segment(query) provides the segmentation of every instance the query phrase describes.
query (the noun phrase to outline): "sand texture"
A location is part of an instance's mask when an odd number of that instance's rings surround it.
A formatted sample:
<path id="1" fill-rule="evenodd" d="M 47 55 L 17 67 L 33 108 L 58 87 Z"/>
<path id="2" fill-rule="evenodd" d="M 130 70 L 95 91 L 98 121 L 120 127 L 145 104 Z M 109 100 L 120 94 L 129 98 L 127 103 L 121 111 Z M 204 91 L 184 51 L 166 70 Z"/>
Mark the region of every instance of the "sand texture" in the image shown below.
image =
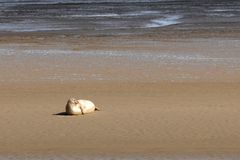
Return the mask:
<path id="1" fill-rule="evenodd" d="M 212 38 L 206 39 L 189 37 L 185 39 L 167 39 L 156 36 L 152 37 L 141 36 L 137 37 L 94 37 L 54 36 L 27 34 L 23 35 L 0 36 L 0 100 L 1 104 L 0 121 L 0 156 L 10 155 L 16 159 L 16 155 L 33 155 L 34 159 L 36 155 L 40 155 L 40 159 L 45 156 L 52 155 L 56 156 L 63 155 L 67 157 L 71 155 L 91 155 L 113 155 L 119 158 L 124 155 L 135 155 L 139 156 L 148 154 L 157 155 L 165 154 L 172 155 L 205 155 L 214 154 L 227 156 L 239 155 L 240 147 L 240 111 L 239 107 L 240 99 L 239 69 L 240 65 L 239 56 L 239 40 L 232 38 Z M 92 100 L 102 111 L 82 116 L 68 116 L 64 115 L 66 101 L 71 97 Z"/>
<path id="2" fill-rule="evenodd" d="M 239 104 L 240 84 L 236 83 L 149 83 L 87 82 L 53 84 L 51 83 L 39 84 L 27 84 L 21 83 L 13 85 L 1 85 L 0 90 L 1 111 L 0 114 L 1 119 L 0 124 L 1 131 L 0 142 L 0 154 L 24 154 L 28 153 L 35 154 L 59 153 L 64 154 L 74 153 L 83 154 L 106 154 L 151 153 L 155 154 L 166 153 L 238 153 L 240 149 L 240 131 Z M 66 102 L 69 97 L 73 97 L 86 99 L 90 99 L 103 110 L 82 116 L 68 116 L 62 115 Z"/>

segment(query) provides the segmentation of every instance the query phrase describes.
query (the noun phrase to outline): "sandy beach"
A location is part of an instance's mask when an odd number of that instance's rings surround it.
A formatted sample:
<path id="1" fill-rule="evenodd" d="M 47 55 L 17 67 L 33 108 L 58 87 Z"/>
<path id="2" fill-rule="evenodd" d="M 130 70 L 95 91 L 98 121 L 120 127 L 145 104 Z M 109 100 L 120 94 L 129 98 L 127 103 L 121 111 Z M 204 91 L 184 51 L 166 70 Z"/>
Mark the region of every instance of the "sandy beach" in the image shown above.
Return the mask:
<path id="1" fill-rule="evenodd" d="M 128 159 L 201 160 L 238 160 L 240 156 L 240 105 L 240 40 L 239 1 L 221 1 L 213 0 L 205 3 L 199 2 L 168 0 L 132 1 L 119 0 L 115 1 L 93 0 L 82 1 L 54 0 L 25 1 L 19 0 L 10 1 L 4 0 L 0 3 L 0 118 L 0 159 L 15 160 L 60 159 L 107 160 Z M 91 100 L 102 110 L 87 115 L 69 116 L 64 114 L 66 102 L 71 97 Z"/>
<path id="2" fill-rule="evenodd" d="M 13 51 L 5 52 L 1 58 L 1 83 L 0 90 L 1 112 L 1 123 L 0 152 L 5 158 L 9 155 L 24 159 L 38 156 L 42 157 L 51 155 L 56 157 L 60 155 L 81 157 L 86 156 L 101 156 L 117 157 L 133 155 L 133 159 L 139 156 L 148 155 L 148 158 L 165 155 L 184 159 L 184 156 L 205 156 L 214 155 L 219 159 L 223 155 L 228 158 L 234 155 L 239 155 L 240 138 L 239 99 L 240 90 L 238 66 L 238 61 L 229 69 L 228 57 L 224 54 L 229 49 L 232 57 L 238 54 L 237 45 L 240 41 L 223 39 L 215 40 L 187 39 L 180 41 L 163 40 L 150 50 L 154 55 L 154 50 L 161 52 L 167 51 L 172 53 L 179 52 L 187 52 L 194 50 L 202 55 L 215 52 L 210 45 L 223 42 L 214 49 L 222 53 L 214 56 L 225 58 L 223 63 L 214 61 L 201 68 L 200 64 L 207 63 L 201 59 L 194 59 L 194 64 L 199 64 L 191 69 L 191 59 L 185 63 L 185 59 L 178 61 L 172 61 L 173 65 L 162 69 L 156 68 L 155 61 L 130 58 L 124 55 L 120 56 L 87 56 L 79 52 L 63 51 L 72 56 L 65 57 L 60 54 L 56 55 L 52 54 L 51 50 L 56 51 L 57 45 L 45 39 L 45 43 L 41 44 L 38 39 L 26 36 L 20 42 L 15 38 L 2 38 L 1 48 L 5 51 L 10 47 L 7 40 L 11 41 Z M 103 111 L 81 116 L 69 116 L 63 115 L 66 102 L 71 97 L 93 100 Z M 136 41 L 135 47 L 121 44 L 116 37 L 109 50 L 131 53 L 135 51 L 149 51 L 148 44 L 144 42 L 145 46 Z M 101 41 L 103 48 L 96 51 L 102 53 L 109 42 L 92 38 L 92 45 L 98 46 Z M 112 65 L 118 61 L 123 64 L 133 64 L 134 70 L 125 70 L 124 65 L 122 67 Z M 39 49 L 48 50 L 47 54 L 33 55 L 28 52 L 29 44 L 35 54 Z M 172 69 L 177 66 L 190 76 L 178 78 L 178 70 Z M 83 42 L 83 40 L 75 41 L 71 37 L 69 45 L 64 44 L 74 51 L 74 42 Z M 93 51 L 95 47 L 90 46 L 84 50 L 83 45 L 77 51 Z M 98 73 L 106 78 L 90 76 L 94 73 Z M 105 67 L 100 68 L 93 65 L 102 63 Z M 89 63 L 93 62 L 92 66 L 84 68 Z M 193 79 L 195 74 L 202 78 Z M 43 67 L 37 65 L 40 60 Z M 144 64 L 145 68 L 140 65 L 139 61 Z M 113 79 L 107 79 L 108 76 L 113 76 Z M 84 75 L 85 79 L 77 76 Z M 209 72 L 205 74 L 207 67 Z M 31 44 L 34 40 L 38 42 Z M 55 66 L 59 63 L 59 68 Z M 112 66 L 111 70 L 108 66 Z"/>
<path id="3" fill-rule="evenodd" d="M 6 155 L 10 154 L 15 155 L 40 154 L 45 155 L 49 154 L 58 155 L 64 154 L 89 155 L 99 154 L 102 155 L 123 155 L 134 154 L 138 155 L 151 154 L 155 155 L 164 154 L 197 154 L 201 155 L 210 154 L 239 154 L 240 135 L 239 128 L 240 124 L 239 117 L 239 93 L 240 87 L 239 83 L 138 83 L 82 82 L 80 83 L 68 83 L 58 84 L 54 83 L 36 84 L 31 84 L 3 85 L 0 90 L 1 104 L 1 145 L 0 150 L 2 155 Z M 79 97 L 93 100 L 102 110 L 102 111 L 87 115 L 81 116 L 68 116 L 62 115 L 66 101 L 70 97 Z"/>

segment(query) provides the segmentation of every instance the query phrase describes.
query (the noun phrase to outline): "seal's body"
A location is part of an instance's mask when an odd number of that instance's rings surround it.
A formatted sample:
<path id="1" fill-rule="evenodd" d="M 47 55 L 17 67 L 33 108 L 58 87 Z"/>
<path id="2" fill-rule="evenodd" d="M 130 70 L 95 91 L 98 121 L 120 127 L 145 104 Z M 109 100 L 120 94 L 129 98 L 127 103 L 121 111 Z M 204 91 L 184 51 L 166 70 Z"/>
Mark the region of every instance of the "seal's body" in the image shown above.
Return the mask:
<path id="1" fill-rule="evenodd" d="M 95 111 L 96 110 L 101 110 L 95 106 L 94 103 L 88 100 L 77 100 L 74 98 L 70 98 L 67 103 L 66 106 L 66 113 L 70 115 L 76 115 L 90 113 Z"/>
<path id="2" fill-rule="evenodd" d="M 96 108 L 93 102 L 92 102 L 88 100 L 77 100 L 82 110 L 83 115 L 84 114 L 94 112 Z"/>

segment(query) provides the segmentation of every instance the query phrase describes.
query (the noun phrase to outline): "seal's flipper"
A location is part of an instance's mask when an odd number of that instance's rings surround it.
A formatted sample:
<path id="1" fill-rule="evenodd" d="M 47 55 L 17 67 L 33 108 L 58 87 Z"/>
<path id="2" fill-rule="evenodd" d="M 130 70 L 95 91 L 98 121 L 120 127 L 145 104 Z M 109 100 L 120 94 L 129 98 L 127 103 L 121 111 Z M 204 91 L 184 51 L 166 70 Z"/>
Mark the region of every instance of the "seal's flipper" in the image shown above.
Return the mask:
<path id="1" fill-rule="evenodd" d="M 100 108 L 96 107 L 95 106 L 95 111 L 100 111 Z"/>
<path id="2" fill-rule="evenodd" d="M 81 114 L 84 115 L 85 114 L 82 107 L 80 105 Z"/>

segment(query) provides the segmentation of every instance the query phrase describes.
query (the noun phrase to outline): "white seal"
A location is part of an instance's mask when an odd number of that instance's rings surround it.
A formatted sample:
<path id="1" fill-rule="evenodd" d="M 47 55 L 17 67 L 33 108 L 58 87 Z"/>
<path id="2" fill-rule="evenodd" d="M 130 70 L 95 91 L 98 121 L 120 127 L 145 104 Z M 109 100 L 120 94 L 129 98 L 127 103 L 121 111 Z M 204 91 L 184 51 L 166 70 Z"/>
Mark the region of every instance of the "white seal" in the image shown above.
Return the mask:
<path id="1" fill-rule="evenodd" d="M 94 103 L 88 100 L 77 100 L 74 98 L 70 98 L 67 103 L 66 106 L 66 113 L 69 115 L 76 115 L 90 113 L 95 111 L 95 110 L 99 111 L 100 109 L 94 105 Z"/>

